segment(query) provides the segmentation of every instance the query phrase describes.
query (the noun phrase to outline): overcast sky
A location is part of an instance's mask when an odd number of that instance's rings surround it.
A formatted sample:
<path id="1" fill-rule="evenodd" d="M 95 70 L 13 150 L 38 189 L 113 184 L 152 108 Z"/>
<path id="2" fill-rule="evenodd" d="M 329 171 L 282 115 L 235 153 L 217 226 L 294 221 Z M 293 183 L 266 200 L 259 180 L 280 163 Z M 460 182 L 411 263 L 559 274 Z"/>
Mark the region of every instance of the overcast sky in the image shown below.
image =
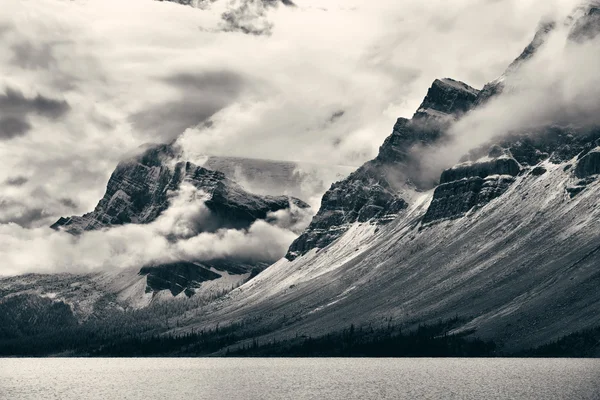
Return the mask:
<path id="1" fill-rule="evenodd" d="M 108 177 L 119 160 L 145 143 L 178 140 L 192 159 L 203 154 L 227 155 L 358 166 L 374 156 L 398 116 L 411 117 L 435 78 L 452 77 L 478 88 L 498 76 L 531 40 L 540 22 L 569 12 L 576 0 L 295 0 L 296 7 L 265 7 L 256 0 L 242 8 L 242 0 L 219 0 L 202 9 L 149 0 L 3 0 L 0 21 L 0 135 L 0 231 L 8 235 L 17 223 L 20 235 L 35 227 L 36 238 L 48 235 L 43 228 L 60 216 L 90 212 L 103 194 Z"/>

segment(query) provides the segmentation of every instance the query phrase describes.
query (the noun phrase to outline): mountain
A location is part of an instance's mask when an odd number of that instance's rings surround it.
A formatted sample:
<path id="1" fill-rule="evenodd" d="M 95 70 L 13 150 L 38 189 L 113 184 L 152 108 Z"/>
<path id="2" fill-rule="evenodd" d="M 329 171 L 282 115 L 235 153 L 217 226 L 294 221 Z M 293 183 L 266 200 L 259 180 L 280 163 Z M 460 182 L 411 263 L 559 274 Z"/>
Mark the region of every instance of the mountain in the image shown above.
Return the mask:
<path id="1" fill-rule="evenodd" d="M 128 224 L 149 224 L 155 221 L 169 208 L 174 197 L 188 184 L 204 194 L 204 203 L 211 213 L 211 218 L 202 220 L 196 233 L 216 231 L 220 229 L 245 229 L 257 220 L 270 221 L 270 213 L 288 209 L 291 205 L 300 210 L 308 210 L 308 205 L 293 195 L 299 195 L 308 198 L 322 194 L 331 182 L 347 175 L 352 167 L 336 166 L 230 157 L 210 156 L 200 160 L 201 166 L 181 160 L 181 150 L 173 145 L 148 145 L 140 154 L 122 161 L 111 175 L 104 196 L 93 211 L 82 216 L 61 217 L 52 227 L 78 236 L 87 231 L 107 229 Z M 190 261 L 179 260 L 160 264 L 145 265 L 113 271 L 82 274 L 68 273 L 49 275 L 34 274 L 0 279 L 0 297 L 25 298 L 34 302 L 38 308 L 61 301 L 69 306 L 76 320 L 102 317 L 126 309 L 139 309 L 174 300 L 197 304 L 215 299 L 257 275 L 269 264 L 263 261 L 236 259 L 217 259 Z M 235 182 L 240 181 L 252 189 L 252 194 Z M 38 298 L 53 300 L 38 304 Z"/>
<path id="2" fill-rule="evenodd" d="M 206 194 L 205 204 L 212 213 L 213 221 L 203 227 L 202 231 L 212 231 L 222 228 L 246 229 L 258 219 L 266 219 L 269 213 L 289 208 L 291 204 L 300 208 L 308 208 L 307 204 L 296 198 L 285 196 L 261 196 L 249 193 L 222 173 L 204 168 L 185 161 L 176 161 L 177 151 L 168 145 L 160 145 L 149 149 L 139 156 L 119 163 L 109 180 L 105 194 L 93 211 L 82 216 L 62 217 L 51 227 L 75 234 L 127 223 L 146 224 L 153 221 L 169 207 L 169 197 L 179 190 L 183 184 L 189 184 Z"/>
<path id="3" fill-rule="evenodd" d="M 463 83 L 450 79 L 443 79 L 434 81 L 421 105 L 411 120 L 399 118 L 394 126 L 393 131 L 380 148 L 378 156 L 365 164 L 347 178 L 334 184 L 323 196 L 320 209 L 308 228 L 291 246 L 286 257 L 290 261 L 298 256 L 305 254 L 312 249 L 325 247 L 340 237 L 356 222 L 371 222 L 382 224 L 395 220 L 408 206 L 408 202 L 417 195 L 417 189 L 433 187 L 433 182 L 423 182 L 420 176 L 421 160 L 413 155 L 412 149 L 433 146 L 440 138 L 444 130 L 448 125 L 470 109 L 476 101 L 479 91 Z"/>
<path id="4" fill-rule="evenodd" d="M 404 338 L 420 351 L 399 354 L 424 355 L 423 345 L 437 348 L 433 355 L 510 355 L 537 354 L 532 348 L 548 349 L 579 340 L 585 355 L 600 355 L 597 332 L 600 325 L 600 241 L 598 196 L 600 192 L 600 127 L 559 121 L 534 128 L 510 132 L 464 154 L 460 162 L 439 172 L 437 179 L 430 179 L 427 152 L 452 141 L 449 131 L 455 122 L 493 101 L 507 90 L 519 89 L 513 77 L 545 44 L 557 24 L 546 24 L 500 78 L 488 84 L 480 91 L 450 78 L 435 80 L 412 119 L 399 118 L 376 157 L 330 187 L 308 228 L 292 243 L 286 256 L 256 275 L 245 267 L 246 275 L 228 273 L 231 266 L 178 262 L 159 269 L 155 266 L 93 275 L 20 276 L 0 280 L 1 307 L 20 311 L 0 313 L 0 341 L 3 354 L 53 354 L 65 351 L 91 355 L 212 354 L 282 354 L 297 345 L 308 355 L 332 354 L 327 346 L 315 347 L 319 340 L 331 347 L 346 346 L 346 352 L 358 343 L 389 343 Z M 79 227 L 74 232 L 122 223 L 143 223 L 162 209 L 164 188 L 187 179 L 193 185 L 210 188 L 227 178 L 176 162 L 144 161 L 143 157 L 125 167 L 132 170 L 113 182 L 127 194 L 110 189 L 91 218 L 58 225 Z M 591 5 L 577 11 L 567 22 L 569 44 L 595 38 L 597 8 Z M 146 200 L 134 204 L 131 199 L 138 187 Z M 110 202 L 123 203 L 118 213 L 106 211 Z M 53 316 L 64 325 L 56 327 L 40 316 Z M 151 302 L 155 296 L 166 296 L 171 302 Z M 234 208 L 248 203 L 234 196 Z M 166 165 L 180 165 L 176 175 Z M 221 280 L 238 287 L 226 289 Z M 213 281 L 219 289 L 209 293 Z M 575 355 L 567 349 L 559 355 Z M 116 216 L 125 210 L 125 219 Z"/>
<path id="5" fill-rule="evenodd" d="M 323 197 L 321 207 L 306 231 L 291 245 L 288 255 L 254 279 L 207 308 L 203 315 L 187 319 L 172 335 L 208 327 L 223 321 L 253 326 L 247 336 L 261 343 L 275 343 L 301 337 L 321 337 L 353 327 L 364 329 L 384 328 L 392 323 L 409 331 L 425 324 L 456 320 L 450 334 L 493 341 L 501 353 L 508 354 L 559 340 L 563 336 L 592 331 L 600 325 L 600 274 L 596 265 L 600 262 L 597 197 L 600 190 L 600 127 L 551 124 L 509 134 L 467 153 L 460 163 L 441 172 L 438 182 L 422 181 L 419 171 L 428 160 L 416 159 L 420 149 L 447 141 L 446 132 L 452 121 L 500 95 L 519 66 L 534 57 L 555 25 L 544 24 L 531 43 L 502 76 L 479 91 L 452 80 L 435 80 L 422 105 L 411 120 L 399 119 L 377 156 L 344 180 L 335 183 Z M 591 5 L 569 23 L 569 41 L 587 40 L 595 35 L 597 9 Z M 250 344 L 242 341 L 230 347 L 239 349 Z"/>
<path id="6" fill-rule="evenodd" d="M 274 195 L 283 194 L 302 199 L 312 205 L 314 200 L 320 201 L 321 196 L 325 193 L 332 183 L 345 178 L 357 168 L 341 165 L 328 165 L 299 162 L 259 159 L 225 156 L 207 156 L 204 162 L 199 162 L 202 167 L 224 173 L 230 179 L 240 184 L 247 190 L 253 193 L 263 195 Z"/>
<path id="7" fill-rule="evenodd" d="M 209 216 L 196 221 L 191 235 L 228 229 L 245 230 L 258 220 L 270 221 L 271 214 L 292 207 L 298 210 L 308 209 L 309 205 L 296 198 L 287 196 L 256 195 L 248 192 L 221 172 L 207 169 L 179 159 L 180 150 L 171 145 L 158 145 L 149 147 L 140 154 L 119 163 L 109 180 L 105 194 L 93 211 L 82 216 L 62 217 L 51 227 L 78 236 L 87 231 L 107 229 L 126 224 L 149 224 L 155 221 L 172 206 L 172 200 L 186 185 L 195 188 L 203 195 L 203 203 L 210 212 Z M 162 300 L 182 295 L 199 299 L 215 298 L 252 278 L 268 265 L 265 261 L 248 260 L 236 258 L 208 260 L 177 260 L 161 264 L 142 265 L 114 272 L 102 272 L 85 274 L 35 275 L 0 280 L 0 290 L 15 296 L 23 295 L 43 297 L 65 302 L 73 309 L 78 317 L 85 318 L 117 309 L 146 307 L 154 300 Z M 291 216 L 295 218 L 293 210 Z"/>

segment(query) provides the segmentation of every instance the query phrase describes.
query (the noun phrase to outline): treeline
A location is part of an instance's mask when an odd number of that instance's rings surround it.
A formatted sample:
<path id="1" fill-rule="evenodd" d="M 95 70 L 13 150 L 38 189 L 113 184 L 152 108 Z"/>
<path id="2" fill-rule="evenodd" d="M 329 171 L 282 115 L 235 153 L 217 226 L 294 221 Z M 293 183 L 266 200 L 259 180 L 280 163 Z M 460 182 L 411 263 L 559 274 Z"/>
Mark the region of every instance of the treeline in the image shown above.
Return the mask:
<path id="1" fill-rule="evenodd" d="M 129 340 L 146 340 L 181 325 L 185 317 L 201 311 L 204 300 L 175 300 L 153 304 L 145 308 L 134 310 L 105 309 L 97 310 L 86 320 L 80 322 L 67 304 L 34 295 L 21 295 L 3 299 L 0 303 L 0 356 L 43 356 L 64 353 L 82 355 L 90 354 L 108 344 Z"/>
<path id="2" fill-rule="evenodd" d="M 79 322 L 68 305 L 33 295 L 23 295 L 4 299 L 0 304 L 0 356 L 37 356 L 60 355 L 118 357 L 169 356 L 303 357 L 488 357 L 501 356 L 538 357 L 600 357 L 600 327 L 571 334 L 551 343 L 514 354 L 502 352 L 494 343 L 471 337 L 473 332 L 458 334 L 448 333 L 465 322 L 458 317 L 428 325 L 422 325 L 410 330 L 387 319 L 387 326 L 351 325 L 339 331 L 316 337 L 307 336 L 300 332 L 294 337 L 286 339 L 263 339 L 269 334 L 291 325 L 295 319 L 284 316 L 264 321 L 254 318 L 223 326 L 218 325 L 200 330 L 191 329 L 183 333 L 168 334 L 202 309 L 201 301 L 175 301 L 158 303 L 139 310 L 104 311 L 102 318 L 92 318 Z"/>
<path id="3" fill-rule="evenodd" d="M 567 335 L 553 342 L 515 354 L 515 355 L 525 357 L 550 357 L 554 358 L 558 357 L 581 358 L 600 357 L 600 327 L 596 327 Z"/>
<path id="4" fill-rule="evenodd" d="M 386 328 L 361 327 L 357 328 L 353 325 L 339 332 L 331 333 L 318 337 L 303 337 L 286 340 L 271 340 L 261 344 L 257 338 L 248 343 L 234 349 L 228 348 L 225 355 L 230 356 L 256 356 L 263 357 L 267 356 L 298 357 L 491 357 L 495 356 L 496 345 L 492 342 L 464 337 L 469 333 L 451 336 L 448 332 L 458 324 L 459 318 L 450 320 L 431 325 L 421 325 L 415 330 L 403 332 L 400 327 L 389 324 Z"/>
<path id="5" fill-rule="evenodd" d="M 301 335 L 291 339 L 261 342 L 257 337 L 267 334 L 268 330 L 253 330 L 245 321 L 222 328 L 216 327 L 208 330 L 177 335 L 154 335 L 150 337 L 137 337 L 119 340 L 105 345 L 95 351 L 89 352 L 91 356 L 203 356 L 270 357 L 494 357 L 496 348 L 495 343 L 464 337 L 469 334 L 451 335 L 448 332 L 459 323 L 460 319 L 456 318 L 432 325 L 421 325 L 415 330 L 403 332 L 401 328 L 390 323 L 385 328 L 374 328 L 370 326 L 363 326 L 356 328 L 353 324 L 341 331 L 314 338 Z"/>

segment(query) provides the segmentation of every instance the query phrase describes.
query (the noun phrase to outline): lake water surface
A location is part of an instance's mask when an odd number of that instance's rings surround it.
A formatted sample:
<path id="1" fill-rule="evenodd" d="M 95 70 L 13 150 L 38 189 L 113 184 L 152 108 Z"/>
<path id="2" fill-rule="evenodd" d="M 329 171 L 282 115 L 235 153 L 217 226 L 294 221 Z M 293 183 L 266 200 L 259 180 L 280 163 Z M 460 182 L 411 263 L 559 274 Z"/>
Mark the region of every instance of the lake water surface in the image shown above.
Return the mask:
<path id="1" fill-rule="evenodd" d="M 600 360 L 540 359 L 185 359 L 66 359 L 0 359 L 0 399 L 54 399 L 69 400 L 92 399 L 124 399 L 128 400 L 171 399 L 395 399 L 600 399 Z"/>

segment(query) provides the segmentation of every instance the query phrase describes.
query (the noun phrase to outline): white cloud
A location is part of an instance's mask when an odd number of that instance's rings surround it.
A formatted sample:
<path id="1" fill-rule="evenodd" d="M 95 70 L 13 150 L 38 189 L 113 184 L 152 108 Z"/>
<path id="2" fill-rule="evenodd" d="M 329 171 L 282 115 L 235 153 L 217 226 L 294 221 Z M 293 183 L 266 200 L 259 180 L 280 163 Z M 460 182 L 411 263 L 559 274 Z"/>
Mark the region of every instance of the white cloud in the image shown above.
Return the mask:
<path id="1" fill-rule="evenodd" d="M 211 212 L 204 204 L 205 195 L 190 185 L 184 185 L 179 192 L 173 194 L 171 201 L 172 206 L 155 221 L 146 225 L 130 224 L 97 231 L 88 231 L 78 236 L 45 228 L 27 229 L 15 224 L 0 224 L 0 257 L 4 260 L 0 275 L 11 275 L 32 272 L 44 273 L 53 272 L 88 272 L 116 268 L 139 267 L 149 264 L 178 260 L 201 261 L 226 258 L 248 261 L 273 262 L 282 257 L 291 243 L 310 221 L 310 211 L 294 207 L 273 213 L 265 220 L 258 220 L 247 229 L 242 230 L 228 229 L 219 229 L 213 232 L 205 232 L 206 224 L 210 224 Z"/>
<path id="2" fill-rule="evenodd" d="M 39 95 L 66 102 L 70 108 L 59 118 L 30 114 L 28 133 L 0 141 L 0 204 L 6 205 L 0 214 L 0 230 L 7 235 L 1 246 L 13 256 L 23 251 L 23 257 L 6 263 L 11 270 L 62 268 L 78 265 L 96 266 L 124 242 L 140 245 L 161 239 L 138 232 L 135 226 L 121 227 L 113 232 L 91 233 L 78 240 L 40 228 L 29 230 L 6 224 L 9 220 L 31 227 L 46 226 L 60 216 L 90 211 L 102 195 L 109 176 L 118 161 L 144 142 L 174 139 L 180 131 L 211 116 L 212 123 L 189 128 L 179 140 L 190 154 L 207 153 L 304 161 L 317 163 L 358 165 L 374 156 L 398 116 L 410 116 L 435 78 L 450 76 L 478 87 L 498 75 L 530 39 L 540 18 L 570 6 L 571 0 L 461 0 L 445 1 L 297 0 L 298 7 L 279 7 L 268 11 L 266 17 L 273 25 L 270 36 L 245 35 L 238 32 L 222 32 L 222 13 L 229 8 L 229 0 L 219 0 L 203 10 L 150 0 L 4 0 L 0 17 L 0 68 L 0 92 L 8 88 L 21 91 L 29 100 Z M 47 263 L 29 255 L 30 244 L 46 249 Z M 256 237 L 274 228 L 256 226 Z M 27 179 L 20 186 L 9 183 L 20 177 Z"/>
<path id="3" fill-rule="evenodd" d="M 434 175 L 457 162 L 459 158 L 471 150 L 513 133 L 535 132 L 541 128 L 555 125 L 570 126 L 577 129 L 591 127 L 600 125 L 600 73 L 600 37 L 581 41 L 574 41 L 568 38 L 573 28 L 573 21 L 560 19 L 558 25 L 550 34 L 545 42 L 531 58 L 506 76 L 503 81 L 505 88 L 502 94 L 493 98 L 483 106 L 475 109 L 453 125 L 449 132 L 450 139 L 449 143 L 440 148 L 425 152 L 422 156 Z"/>

